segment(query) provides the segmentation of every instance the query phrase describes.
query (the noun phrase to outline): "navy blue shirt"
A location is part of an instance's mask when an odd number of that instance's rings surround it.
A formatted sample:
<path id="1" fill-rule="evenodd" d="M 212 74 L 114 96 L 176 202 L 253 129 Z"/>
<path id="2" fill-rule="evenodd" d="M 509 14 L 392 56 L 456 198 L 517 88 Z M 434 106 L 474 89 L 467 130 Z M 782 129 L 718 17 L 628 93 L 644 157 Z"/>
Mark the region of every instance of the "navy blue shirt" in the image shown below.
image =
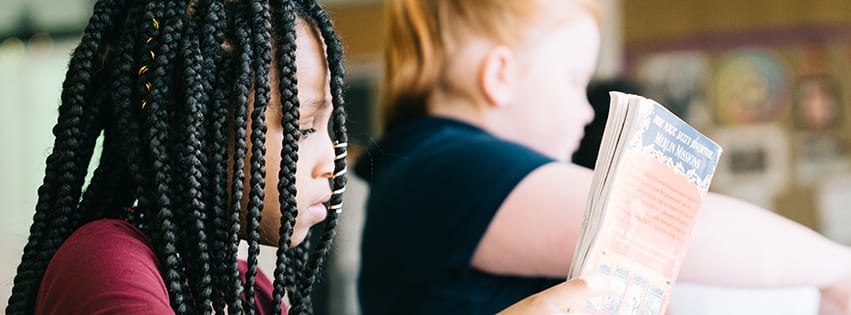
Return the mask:
<path id="1" fill-rule="evenodd" d="M 564 279 L 532 278 L 494 275 L 481 272 L 471 267 L 472 256 L 494 215 L 514 187 L 533 170 L 553 160 L 526 147 L 499 139 L 481 129 L 459 121 L 434 117 L 426 117 L 396 128 L 375 145 L 357 163 L 355 173 L 369 182 L 370 186 L 362 248 L 362 265 L 359 277 L 359 298 L 364 315 L 397 314 L 493 314 L 523 298 L 556 284 Z"/>

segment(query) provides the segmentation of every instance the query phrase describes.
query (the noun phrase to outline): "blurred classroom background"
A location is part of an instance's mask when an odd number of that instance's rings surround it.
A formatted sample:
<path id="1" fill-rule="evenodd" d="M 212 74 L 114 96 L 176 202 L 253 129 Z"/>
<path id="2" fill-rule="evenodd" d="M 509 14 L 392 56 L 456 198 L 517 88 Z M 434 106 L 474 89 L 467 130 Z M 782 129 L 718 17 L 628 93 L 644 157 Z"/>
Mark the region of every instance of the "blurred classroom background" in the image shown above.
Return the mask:
<path id="1" fill-rule="evenodd" d="M 599 0 L 602 10 L 603 47 L 591 99 L 604 118 L 607 96 L 598 92 L 614 88 L 651 96 L 716 140 L 726 149 L 711 189 L 757 203 L 812 228 L 841 243 L 851 245 L 851 104 L 851 2 L 831 0 L 694 0 L 678 1 L 656 0 Z M 69 56 L 91 11 L 93 0 L 4 0 L 0 5 L 0 145 L 3 149 L 0 167 L 0 308 L 4 310 L 31 220 L 46 157 L 52 144 L 50 129 L 55 122 L 60 89 Z M 381 58 L 382 0 L 325 0 L 346 46 L 349 73 L 347 95 L 354 152 L 379 137 L 376 103 Z M 353 177 L 335 248 L 317 295 L 317 314 L 358 314 L 355 287 L 365 184 Z M 793 288 L 778 290 L 733 290 L 682 285 L 674 291 L 672 314 L 739 314 L 718 304 L 719 299 L 764 307 L 741 314 L 813 314 L 818 292 L 811 288 Z M 591 140 L 595 132 L 593 125 L 577 159 L 593 159 L 596 148 Z"/>

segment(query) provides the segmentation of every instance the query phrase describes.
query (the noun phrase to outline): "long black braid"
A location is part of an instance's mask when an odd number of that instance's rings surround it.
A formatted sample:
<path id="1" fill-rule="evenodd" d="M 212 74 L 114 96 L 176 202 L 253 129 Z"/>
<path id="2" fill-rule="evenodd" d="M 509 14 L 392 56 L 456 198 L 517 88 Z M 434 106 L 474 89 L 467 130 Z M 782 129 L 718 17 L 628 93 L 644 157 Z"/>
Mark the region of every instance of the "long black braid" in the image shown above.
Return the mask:
<path id="1" fill-rule="evenodd" d="M 101 1 L 96 4 L 88 25 L 83 32 L 81 43 L 73 52 L 61 95 L 60 115 L 53 131 L 55 137 L 54 152 L 47 158 L 44 181 L 38 191 L 38 199 L 28 242 L 25 247 L 21 263 L 18 268 L 7 310 L 7 314 L 32 313 L 35 301 L 35 293 L 49 261 L 63 240 L 73 231 L 75 222 L 55 222 L 57 218 L 73 218 L 78 216 L 72 214 L 79 197 L 83 179 L 80 173 L 85 174 L 89 160 L 83 159 L 90 148 L 82 148 L 80 139 L 93 137 L 80 134 L 88 131 L 81 128 L 83 116 L 98 104 L 87 104 L 85 98 L 91 95 L 90 89 L 93 79 L 93 71 L 103 49 L 102 40 L 120 18 L 123 1 Z M 56 223 L 63 224 L 58 228 L 52 225 Z"/>
<path id="2" fill-rule="evenodd" d="M 206 222 L 208 228 L 213 235 L 210 250 L 213 256 L 212 273 L 213 289 L 211 296 L 214 312 L 223 314 L 228 292 L 237 289 L 228 287 L 225 275 L 227 268 L 227 253 L 229 248 L 224 241 L 228 239 L 226 214 L 227 172 L 227 128 L 228 106 L 227 94 L 224 89 L 213 88 L 224 86 L 229 82 L 229 65 L 220 46 L 225 40 L 226 21 L 223 2 L 219 0 L 202 1 L 199 5 L 202 11 L 198 12 L 199 22 L 202 28 L 201 32 L 200 45 L 202 50 L 203 62 L 201 79 L 205 91 L 212 91 L 213 108 L 209 111 L 207 140 L 210 144 L 205 153 L 210 157 L 208 160 L 210 173 L 207 192 L 212 199 L 207 204 L 213 214 Z M 238 302 L 238 295 L 233 295 L 231 299 L 231 304 Z"/>
<path id="3" fill-rule="evenodd" d="M 311 314 L 310 291 L 330 246 L 345 180 L 345 117 L 342 107 L 343 69 L 342 46 L 326 13 L 316 3 L 306 0 L 99 0 L 70 62 L 63 87 L 53 153 L 48 158 L 33 222 L 6 312 L 10 314 L 32 314 L 39 285 L 50 260 L 63 242 L 84 223 L 105 218 L 125 218 L 129 208 L 135 216 L 127 219 L 150 237 L 153 251 L 157 254 L 172 308 L 179 314 L 256 313 L 254 297 L 260 220 L 263 209 L 265 169 L 265 111 L 270 99 L 270 84 L 279 84 L 285 133 L 278 185 L 282 215 L 278 259 L 274 273 L 274 311 L 278 314 L 285 293 L 290 299 L 293 314 Z M 295 179 L 299 133 L 298 128 L 299 108 L 295 63 L 295 20 L 298 15 L 318 30 L 326 45 L 333 100 L 332 134 L 337 156 L 329 214 L 316 247 L 306 242 L 288 249 L 297 213 Z M 249 244 L 247 281 L 240 281 L 237 259 L 241 212 L 245 213 L 245 235 Z M 83 193 L 83 182 L 95 148 L 95 141 L 103 135 L 103 151 L 90 183 Z M 243 191 L 249 127 L 251 146 L 248 192 Z M 268 82 L 273 51 L 278 65 L 280 83 Z M 240 204 L 247 193 L 248 206 Z M 248 105 L 250 92 L 255 102 Z"/>
<path id="4" fill-rule="evenodd" d="M 105 143 L 99 162 L 91 181 L 83 194 L 82 201 L 79 205 L 80 209 L 87 209 L 83 220 L 88 221 L 94 218 L 102 218 L 108 215 L 108 209 L 119 207 L 132 201 L 134 194 L 133 179 L 119 146 L 112 142 L 125 137 L 118 135 L 112 135 L 122 130 L 116 127 L 122 125 L 116 121 L 118 111 L 105 109 L 98 111 L 94 128 L 109 134 L 103 137 L 110 143 Z M 115 49 L 122 51 L 107 55 L 104 64 L 116 65 L 112 68 L 120 73 L 131 73 L 132 59 L 119 59 L 126 54 L 134 50 L 135 44 L 131 38 L 124 36 L 120 38 L 111 38 L 106 41 L 117 41 Z M 104 91 L 100 91 L 94 104 L 110 104 L 109 94 Z M 132 91 L 128 89 L 122 89 L 120 85 L 115 85 L 111 93 L 126 93 L 118 99 L 128 99 Z M 110 73 L 111 69 L 99 69 L 100 76 L 116 77 L 114 72 Z M 129 16 L 139 16 L 140 7 L 130 8 Z M 124 27 L 135 27 L 141 24 L 128 24 Z M 121 74 L 120 79 L 129 80 L 128 76 Z"/>
<path id="5" fill-rule="evenodd" d="M 253 65 L 254 73 L 253 80 L 255 88 L 254 92 L 251 133 L 252 151 L 250 169 L 251 173 L 248 211 L 246 219 L 246 225 L 248 249 L 247 263 L 249 267 L 246 273 L 245 292 L 246 296 L 254 296 L 254 289 L 257 259 L 260 251 L 259 246 L 260 234 L 259 236 L 260 219 L 263 207 L 266 171 L 265 167 L 266 111 L 270 96 L 269 75 L 271 56 L 270 16 L 268 3 L 264 0 L 255 0 L 248 3 L 250 15 L 247 25 L 251 30 L 252 35 L 250 39 L 242 42 L 241 47 L 249 47 L 254 50 Z M 255 299 L 246 299 L 245 308 L 252 314 L 255 307 Z"/>
<path id="6" fill-rule="evenodd" d="M 232 128 L 234 142 L 231 184 L 230 210 L 229 225 L 229 238 L 232 245 L 238 242 L 240 230 L 238 225 L 233 223 L 239 222 L 239 215 L 240 203 L 243 198 L 243 183 L 245 179 L 244 167 L 247 150 L 247 145 L 245 141 L 247 128 L 248 96 L 252 83 L 250 74 L 251 62 L 251 46 L 243 43 L 248 42 L 244 9 L 236 9 L 240 4 L 228 4 L 232 11 L 236 10 L 235 21 L 232 25 L 236 38 L 235 47 L 238 51 L 238 58 L 234 61 L 237 73 L 235 84 L 233 84 L 232 101 L 235 106 L 232 122 Z M 232 246 L 228 252 L 230 264 L 227 271 L 231 284 L 234 288 L 241 288 L 242 284 L 238 277 L 236 257 L 237 257 L 237 248 Z M 235 299 L 241 303 L 239 296 L 229 292 L 229 303 Z M 236 312 L 242 312 L 242 305 L 238 305 Z"/>
<path id="7" fill-rule="evenodd" d="M 143 110 L 144 123 L 143 128 L 146 132 L 148 148 L 151 154 L 153 187 L 151 191 L 152 209 L 156 209 L 151 227 L 159 230 L 151 232 L 151 240 L 163 268 L 162 273 L 169 294 L 172 308 L 179 314 L 194 313 L 191 303 L 186 276 L 182 269 L 186 264 L 178 255 L 179 238 L 177 225 L 184 222 L 179 221 L 182 217 L 175 214 L 182 208 L 180 204 L 181 199 L 173 187 L 178 178 L 172 177 L 172 170 L 177 170 L 172 157 L 176 155 L 170 141 L 176 138 L 174 127 L 176 118 L 173 113 L 180 97 L 177 90 L 175 74 L 178 67 L 179 48 L 180 38 L 189 34 L 183 34 L 186 1 L 170 1 L 165 3 L 165 7 L 161 14 L 155 12 L 154 16 L 160 16 L 162 20 L 159 46 L 156 52 L 156 66 L 153 71 L 152 89 L 150 93 L 150 100 Z"/>
<path id="8" fill-rule="evenodd" d="M 203 140 L 206 136 L 205 122 L 207 118 L 208 106 L 202 106 L 210 101 L 206 92 L 213 87 L 204 80 L 204 62 L 200 49 L 200 40 L 194 36 L 184 36 L 182 42 L 186 91 L 183 116 L 179 125 L 183 128 L 181 135 L 185 144 L 178 156 L 178 167 L 182 167 L 180 172 L 189 175 L 186 179 L 186 186 L 183 190 L 186 208 L 179 216 L 189 219 L 183 223 L 194 228 L 184 235 L 180 248 L 181 252 L 190 252 L 199 260 L 186 268 L 195 303 L 200 306 L 199 313 L 212 313 L 211 297 L 212 291 L 211 260 L 208 245 L 206 224 L 208 220 L 205 214 L 210 191 L 205 191 L 203 187 L 209 187 L 209 179 L 203 174 L 209 174 L 208 152 L 204 152 Z M 197 16 L 186 25 L 186 34 L 197 33 Z"/>
<path id="9" fill-rule="evenodd" d="M 282 122 L 284 129 L 284 141 L 281 151 L 282 158 L 279 173 L 278 189 L 281 193 L 279 197 L 281 216 L 280 236 L 277 252 L 277 262 L 274 274 L 274 281 L 273 300 L 278 301 L 284 298 L 284 292 L 289 292 L 289 299 L 294 308 L 299 304 L 302 298 L 295 284 L 294 274 L 286 272 L 287 267 L 292 264 L 288 249 L 297 212 L 296 208 L 295 167 L 298 158 L 297 154 L 299 134 L 298 129 L 299 112 L 293 109 L 298 107 L 298 96 L 295 64 L 279 62 L 278 67 L 282 111 L 283 115 Z M 295 44 L 296 35 L 295 26 L 296 19 L 294 11 L 295 5 L 292 1 L 279 2 L 279 9 L 274 11 L 276 15 L 273 19 L 281 22 L 279 29 L 275 34 L 282 34 L 282 38 L 278 38 L 277 60 L 295 60 Z M 276 307 L 275 315 L 279 315 Z"/>
<path id="10" fill-rule="evenodd" d="M 332 101 L 334 108 L 333 120 L 334 133 L 338 141 L 335 147 L 335 174 L 332 180 L 332 188 L 334 192 L 329 203 L 332 208 L 325 222 L 324 231 L 319 240 L 316 250 L 312 253 L 307 261 L 306 269 L 299 286 L 302 296 L 309 297 L 311 293 L 312 287 L 321 266 L 323 265 L 335 233 L 339 212 L 334 209 L 342 206 L 342 196 L 346 183 L 346 152 L 347 134 L 345 126 L 345 114 L 343 110 L 344 101 L 343 96 L 344 82 L 343 78 L 345 73 L 343 55 L 342 44 L 334 29 L 331 19 L 325 11 L 317 4 L 311 1 L 303 1 L 308 9 L 312 18 L 316 22 L 320 32 L 326 44 L 326 53 L 331 74 L 330 82 L 332 94 Z"/>

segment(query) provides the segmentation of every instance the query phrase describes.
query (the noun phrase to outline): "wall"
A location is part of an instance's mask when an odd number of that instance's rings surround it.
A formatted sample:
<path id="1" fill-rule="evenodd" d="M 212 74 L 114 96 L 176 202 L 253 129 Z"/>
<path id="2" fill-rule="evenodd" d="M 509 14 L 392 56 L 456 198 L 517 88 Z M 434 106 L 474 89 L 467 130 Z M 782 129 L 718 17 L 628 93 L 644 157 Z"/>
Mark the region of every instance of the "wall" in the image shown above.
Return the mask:
<path id="1" fill-rule="evenodd" d="M 842 242 L 851 244 L 851 235 L 838 227 L 851 219 L 845 209 L 835 206 L 843 202 L 841 195 L 851 192 L 851 187 L 846 184 L 851 173 L 851 159 L 848 155 L 851 144 L 851 111 L 849 105 L 851 95 L 851 3 L 844 1 L 814 0 L 754 1 L 716 1 L 698 0 L 674 2 L 658 0 L 624 1 L 624 55 L 625 73 L 646 87 L 648 95 L 673 108 L 728 147 L 712 189 L 748 200 L 778 212 Z M 836 118 L 822 124 L 812 125 L 806 115 L 820 112 Z M 825 91 L 813 95 L 808 91 Z"/>

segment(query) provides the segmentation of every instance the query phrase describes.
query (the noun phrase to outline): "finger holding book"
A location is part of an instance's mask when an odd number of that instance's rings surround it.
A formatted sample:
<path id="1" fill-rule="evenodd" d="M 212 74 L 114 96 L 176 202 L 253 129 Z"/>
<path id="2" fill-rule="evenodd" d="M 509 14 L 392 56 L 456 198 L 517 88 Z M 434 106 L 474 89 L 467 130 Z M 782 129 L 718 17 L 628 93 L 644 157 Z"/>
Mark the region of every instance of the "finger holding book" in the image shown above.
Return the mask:
<path id="1" fill-rule="evenodd" d="M 578 310 L 582 310 L 588 299 L 614 295 L 619 293 L 616 286 L 610 278 L 595 276 L 589 277 L 581 277 L 564 282 L 547 289 L 522 300 L 501 312 L 497 315 L 532 314 L 577 314 Z"/>

